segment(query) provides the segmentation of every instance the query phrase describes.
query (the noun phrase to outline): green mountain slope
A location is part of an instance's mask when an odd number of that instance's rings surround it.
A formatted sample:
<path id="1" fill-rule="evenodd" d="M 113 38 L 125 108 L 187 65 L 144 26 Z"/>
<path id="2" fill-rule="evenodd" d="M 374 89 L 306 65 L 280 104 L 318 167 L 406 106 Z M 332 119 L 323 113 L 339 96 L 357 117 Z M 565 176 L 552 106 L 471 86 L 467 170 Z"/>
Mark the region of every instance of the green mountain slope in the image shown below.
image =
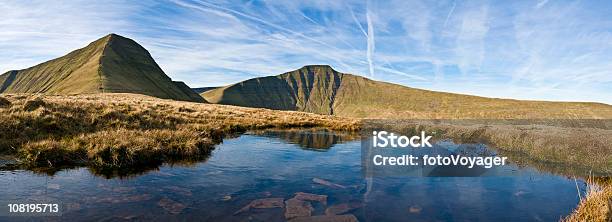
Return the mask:
<path id="1" fill-rule="evenodd" d="M 114 34 L 110 34 L 95 41 L 83 48 L 73 51 L 66 55 L 23 70 L 10 71 L 0 76 L 0 93 L 34 93 L 57 94 L 110 93 L 138 93 L 168 99 L 199 102 L 206 102 L 203 98 L 193 91 L 182 82 L 174 82 L 164 73 L 151 56 L 147 50 L 133 40 Z"/>
<path id="2" fill-rule="evenodd" d="M 363 77 L 338 72 L 325 65 L 304 66 L 305 67 L 276 76 L 271 76 L 251 79 L 231 85 L 207 91 L 201 94 L 208 102 L 223 104 L 284 110 L 292 110 L 352 117 L 383 118 L 612 118 L 612 106 L 598 103 L 562 102 L 527 101 L 489 98 L 416 89 L 395 84 L 371 80 Z"/>

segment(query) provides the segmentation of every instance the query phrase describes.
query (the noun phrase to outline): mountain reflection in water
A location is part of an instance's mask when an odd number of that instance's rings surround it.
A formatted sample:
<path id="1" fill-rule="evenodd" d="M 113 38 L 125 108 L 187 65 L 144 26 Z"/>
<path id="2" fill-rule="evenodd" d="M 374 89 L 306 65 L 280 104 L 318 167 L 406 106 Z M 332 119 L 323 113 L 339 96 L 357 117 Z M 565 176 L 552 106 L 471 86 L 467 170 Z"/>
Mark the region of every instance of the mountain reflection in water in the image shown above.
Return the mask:
<path id="1" fill-rule="evenodd" d="M 227 138 L 206 158 L 162 165 L 155 168 L 133 170 L 129 173 L 121 172 L 101 172 L 85 167 L 61 170 L 52 175 L 38 174 L 22 170 L 0 171 L 0 199 L 8 201 L 59 202 L 65 206 L 62 216 L 53 218 L 0 217 L 0 221 L 40 221 L 59 220 L 84 221 L 286 221 L 284 208 L 244 208 L 252 204 L 274 200 L 276 204 L 286 203 L 300 193 L 304 196 L 325 197 L 326 201 L 309 201 L 312 208 L 306 207 L 312 215 L 324 215 L 327 211 L 353 215 L 361 221 L 555 221 L 571 212 L 578 204 L 577 187 L 584 193 L 585 187 L 583 182 L 538 171 L 532 168 L 521 168 L 522 174 L 510 177 L 383 177 L 365 178 L 361 162 L 361 141 L 354 141 L 360 137 L 327 131 L 307 130 L 280 132 L 250 132 L 235 138 Z M 439 144 L 457 153 L 480 153 L 485 146 L 457 146 L 451 149 L 452 144 Z"/>
<path id="2" fill-rule="evenodd" d="M 333 132 L 327 129 L 296 129 L 294 130 L 272 130 L 252 131 L 251 133 L 255 135 L 273 138 L 278 138 L 290 144 L 297 144 L 302 148 L 307 150 L 324 151 L 332 147 L 336 144 L 358 140 L 360 139 L 360 135 L 356 133 L 346 132 Z"/>

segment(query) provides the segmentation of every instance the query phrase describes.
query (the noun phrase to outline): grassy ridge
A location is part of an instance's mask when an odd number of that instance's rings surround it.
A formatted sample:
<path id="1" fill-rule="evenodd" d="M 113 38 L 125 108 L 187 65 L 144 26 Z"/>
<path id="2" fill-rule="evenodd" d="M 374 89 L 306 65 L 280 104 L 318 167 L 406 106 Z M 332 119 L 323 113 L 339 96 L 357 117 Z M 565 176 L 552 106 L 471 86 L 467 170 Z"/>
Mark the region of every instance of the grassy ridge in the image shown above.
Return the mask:
<path id="1" fill-rule="evenodd" d="M 358 126 L 357 121 L 342 118 L 295 112 L 282 112 L 260 109 L 244 108 L 164 100 L 146 96 L 129 94 L 99 94 L 95 95 L 57 96 L 4 95 L 5 99 L 0 99 L 0 105 L 5 101 L 8 105 L 0 106 L 0 152 L 17 154 L 23 162 L 32 166 L 88 165 L 99 167 L 126 167 L 150 164 L 158 164 L 176 159 L 195 158 L 207 153 L 227 135 L 251 129 L 306 127 L 326 127 L 332 129 L 341 129 L 356 130 Z"/>
<path id="2" fill-rule="evenodd" d="M 491 98 L 433 91 L 412 88 L 390 83 L 372 80 L 356 75 L 341 73 L 334 70 L 329 66 L 321 65 L 312 65 L 279 75 L 256 78 L 206 91 L 200 94 L 208 101 L 213 103 L 284 110 L 292 110 L 349 117 L 366 118 L 419 119 L 480 119 L 484 118 L 493 119 L 560 119 L 564 118 L 575 119 L 612 119 L 612 106 L 600 103 L 529 101 Z"/>

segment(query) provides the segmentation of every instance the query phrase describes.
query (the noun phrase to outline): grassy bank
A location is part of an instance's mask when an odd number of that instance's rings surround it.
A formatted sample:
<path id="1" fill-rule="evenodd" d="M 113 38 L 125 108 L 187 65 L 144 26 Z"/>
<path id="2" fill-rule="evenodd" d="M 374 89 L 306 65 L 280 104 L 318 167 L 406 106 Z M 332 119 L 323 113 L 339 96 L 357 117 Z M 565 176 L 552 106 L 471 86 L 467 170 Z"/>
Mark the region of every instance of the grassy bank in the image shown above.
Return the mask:
<path id="1" fill-rule="evenodd" d="M 405 121 L 383 120 L 373 120 L 364 122 L 363 129 L 382 128 L 408 135 L 415 135 L 422 130 L 435 133 L 434 139 L 450 139 L 458 143 L 484 143 L 496 148 L 504 155 L 520 165 L 527 165 L 543 171 L 566 176 L 577 176 L 586 180 L 589 185 L 589 191 L 572 214 L 563 221 L 612 221 L 612 179 L 608 176 L 612 174 L 612 122 L 608 120 L 463 120 L 419 120 Z M 588 177 L 592 173 L 600 176 L 596 177 Z"/>
<path id="2" fill-rule="evenodd" d="M 571 215 L 563 219 L 563 221 L 568 222 L 597 221 L 605 222 L 612 221 L 612 180 L 611 176 L 606 178 L 588 179 L 589 189 L 586 197 L 582 199 L 579 205 Z"/>
<path id="3" fill-rule="evenodd" d="M 362 120 L 305 113 L 174 101 L 133 94 L 99 94 L 95 95 L 61 96 L 6 95 L 0 96 L 0 153 L 18 154 L 25 163 L 35 165 L 93 164 L 98 166 L 121 167 L 152 162 L 162 162 L 166 160 L 187 158 L 206 153 L 225 136 L 249 130 L 273 128 L 319 127 L 337 130 L 359 130 Z M 535 123 L 531 122 L 472 122 L 468 120 L 450 121 L 400 121 L 388 120 L 385 127 L 392 126 L 398 131 L 436 131 L 439 138 L 451 138 L 460 142 L 483 142 L 502 150 L 525 154 L 534 160 L 546 163 L 554 163 L 581 167 L 608 174 L 612 173 L 612 125 L 608 120 L 566 122 L 550 120 Z"/>
<path id="4" fill-rule="evenodd" d="M 560 165 L 566 168 L 581 169 L 586 169 L 585 175 L 592 173 L 596 175 L 612 175 L 612 122 L 608 120 L 574 120 L 567 122 L 563 120 L 479 120 L 385 120 L 369 120 L 364 123 L 364 128 L 373 128 L 380 127 L 407 135 L 416 135 L 422 130 L 429 132 L 434 132 L 434 139 L 451 139 L 458 143 L 482 143 L 487 144 L 503 152 L 508 152 L 515 156 L 522 155 L 532 162 L 538 162 L 549 166 Z M 521 161 L 522 157 L 515 161 Z"/>
<path id="5" fill-rule="evenodd" d="M 280 128 L 322 127 L 327 129 L 355 131 L 371 124 L 364 120 L 306 113 L 174 101 L 133 94 L 101 94 L 95 95 L 62 96 L 0 95 L 0 154 L 16 155 L 24 166 L 35 168 L 40 167 L 56 168 L 66 166 L 90 166 L 95 172 L 146 166 L 158 166 L 163 163 L 179 163 L 186 160 L 198 161 L 207 158 L 212 149 L 226 137 L 249 130 Z M 514 122 L 509 120 L 484 122 L 472 121 L 401 121 L 387 120 L 384 126 L 388 130 L 398 131 L 407 135 L 423 130 L 436 132 L 438 138 L 450 138 L 459 143 L 486 143 L 504 152 L 512 153 L 511 158 L 516 161 L 524 161 L 527 165 L 560 174 L 571 175 L 592 171 L 596 174 L 612 175 L 612 126 L 609 120 L 547 120 Z M 575 221 L 609 218 L 612 194 L 612 185 L 599 183 L 598 188 L 583 200 L 577 210 L 568 220 Z M 286 139 L 300 144 L 311 142 L 310 146 L 325 148 L 337 141 L 337 137 L 305 138 L 298 134 L 287 134 Z"/>
<path id="6" fill-rule="evenodd" d="M 168 161 L 195 158 L 208 154 L 225 136 L 253 129 L 305 127 L 323 127 L 336 130 L 357 130 L 358 124 L 357 120 L 297 112 L 284 112 L 261 109 L 246 108 L 165 100 L 140 95 L 126 94 L 101 94 L 96 95 L 61 96 L 3 95 L 0 100 L 0 153 L 17 155 L 24 165 L 35 167 L 45 166 L 86 165 L 104 168 L 116 168 L 163 163 Z"/>

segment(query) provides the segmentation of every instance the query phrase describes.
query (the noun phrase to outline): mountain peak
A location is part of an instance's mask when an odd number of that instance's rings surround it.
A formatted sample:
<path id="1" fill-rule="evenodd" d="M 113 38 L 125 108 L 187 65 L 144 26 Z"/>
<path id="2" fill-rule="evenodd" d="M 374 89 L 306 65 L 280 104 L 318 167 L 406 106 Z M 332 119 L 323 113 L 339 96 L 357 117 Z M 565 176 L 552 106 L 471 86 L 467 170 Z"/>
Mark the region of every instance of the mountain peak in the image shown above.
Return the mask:
<path id="1" fill-rule="evenodd" d="M 324 114 L 334 114 L 334 101 L 339 88 L 342 84 L 345 74 L 338 72 L 328 65 L 306 65 L 298 69 L 275 76 L 257 78 L 244 81 L 240 83 L 205 91 L 201 94 L 208 102 L 251 107 L 259 107 L 283 110 L 296 110 Z M 353 79 L 353 75 L 348 78 Z"/>
<path id="2" fill-rule="evenodd" d="M 102 39 L 113 39 L 118 38 L 127 39 L 129 39 L 125 37 L 114 33 L 110 33 L 101 38 Z"/>
<path id="3" fill-rule="evenodd" d="M 142 47 L 137 42 L 131 39 L 114 33 L 111 33 L 93 42 L 92 44 L 94 44 L 97 42 L 102 42 L 101 46 L 102 45 L 114 45 L 118 44 L 121 45 L 125 44 L 130 45 L 136 45 Z"/>
<path id="4" fill-rule="evenodd" d="M 303 70 L 318 69 L 332 70 L 335 71 L 330 65 L 318 64 L 315 64 L 311 65 L 306 65 L 300 68 L 299 70 Z"/>
<path id="5" fill-rule="evenodd" d="M 327 78 L 331 76 L 332 75 L 341 75 L 341 73 L 335 70 L 329 65 L 323 65 L 315 64 L 313 65 L 306 65 L 296 70 L 291 71 L 280 75 L 281 76 L 292 76 L 294 77 L 299 76 L 303 76 L 307 78 Z"/>
<path id="6" fill-rule="evenodd" d="M 110 33 L 90 43 L 86 48 L 91 48 L 89 47 L 98 48 L 103 48 L 109 45 L 120 45 L 124 44 L 133 45 L 139 45 L 138 43 L 133 40 L 123 36 L 114 33 Z"/>
<path id="7" fill-rule="evenodd" d="M 0 92 L 11 93 L 37 93 L 60 94 L 103 93 L 138 93 L 162 98 L 188 101 L 205 102 L 202 98 L 181 82 L 176 82 L 167 76 L 151 56 L 149 52 L 134 40 L 112 33 L 110 33 L 80 49 L 75 50 L 66 55 L 23 70 L 19 70 L 0 75 Z"/>

